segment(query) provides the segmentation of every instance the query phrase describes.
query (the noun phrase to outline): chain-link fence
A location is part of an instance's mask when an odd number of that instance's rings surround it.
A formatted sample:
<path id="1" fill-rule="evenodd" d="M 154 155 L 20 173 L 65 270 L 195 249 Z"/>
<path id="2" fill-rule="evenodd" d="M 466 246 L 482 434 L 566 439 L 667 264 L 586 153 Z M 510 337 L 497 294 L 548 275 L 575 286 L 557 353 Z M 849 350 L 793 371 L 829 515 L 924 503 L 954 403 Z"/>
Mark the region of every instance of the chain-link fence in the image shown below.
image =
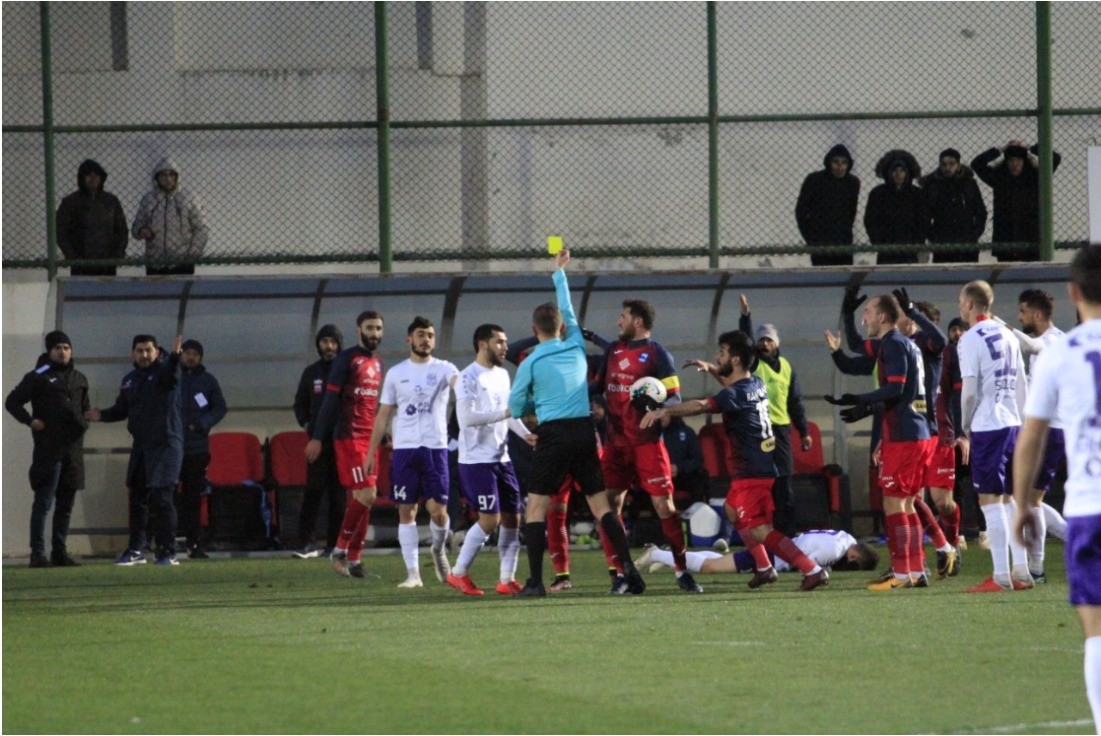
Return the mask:
<path id="1" fill-rule="evenodd" d="M 1095 47 L 1101 32 L 1101 4 L 1057 2 L 1050 7 L 1051 58 L 1038 41 L 1048 32 L 1044 5 L 1023 3 L 385 3 L 100 3 L 3 4 L 3 266 L 48 266 L 55 210 L 77 187 L 77 167 L 89 157 L 102 165 L 131 230 L 143 196 L 157 190 L 152 170 L 168 155 L 192 198 L 155 208 L 147 242 L 112 231 L 102 200 L 76 197 L 56 239 L 71 253 L 124 247 L 129 264 L 167 258 L 208 263 L 379 261 L 384 271 L 403 261 L 530 258 L 553 233 L 584 253 L 611 258 L 674 257 L 695 265 L 718 264 L 718 255 L 773 255 L 773 264 L 805 264 L 815 216 L 850 225 L 850 249 L 912 258 L 917 249 L 883 244 L 939 242 L 961 260 L 992 247 L 998 216 L 992 186 L 976 181 L 979 201 L 988 214 L 977 237 L 945 237 L 929 208 L 937 182 L 890 184 L 892 162 L 900 158 L 912 183 L 937 171 L 941 150 L 957 149 L 962 164 L 1010 140 L 1037 143 L 1044 104 L 1038 104 L 1038 78 L 1050 67 L 1054 149 L 1062 158 L 1051 180 L 1054 241 L 1066 247 L 1087 238 L 1086 147 L 1101 142 L 1101 69 Z M 854 207 L 817 203 L 801 229 L 794 213 L 807 174 L 828 189 L 828 150 L 845 145 L 860 183 Z M 201 215 L 208 237 L 200 254 L 192 227 L 169 223 Z M 1002 231 L 999 241 L 1037 240 L 1027 228 Z M 1024 162 L 1034 172 L 1043 158 Z"/>

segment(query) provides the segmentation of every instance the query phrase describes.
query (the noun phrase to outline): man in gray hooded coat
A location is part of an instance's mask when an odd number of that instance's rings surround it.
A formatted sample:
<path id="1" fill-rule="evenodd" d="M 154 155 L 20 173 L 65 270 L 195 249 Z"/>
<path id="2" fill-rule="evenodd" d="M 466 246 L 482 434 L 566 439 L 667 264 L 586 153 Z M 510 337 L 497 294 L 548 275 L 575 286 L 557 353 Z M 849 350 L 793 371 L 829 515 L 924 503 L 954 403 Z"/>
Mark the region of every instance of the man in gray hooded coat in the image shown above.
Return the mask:
<path id="1" fill-rule="evenodd" d="M 146 275 L 189 275 L 194 273 L 194 261 L 203 254 L 208 238 L 208 231 L 202 206 L 191 191 L 179 187 L 179 169 L 171 159 L 166 157 L 159 162 L 153 171 L 154 189 L 143 196 L 131 228 L 132 236 L 145 242 L 147 264 Z"/>

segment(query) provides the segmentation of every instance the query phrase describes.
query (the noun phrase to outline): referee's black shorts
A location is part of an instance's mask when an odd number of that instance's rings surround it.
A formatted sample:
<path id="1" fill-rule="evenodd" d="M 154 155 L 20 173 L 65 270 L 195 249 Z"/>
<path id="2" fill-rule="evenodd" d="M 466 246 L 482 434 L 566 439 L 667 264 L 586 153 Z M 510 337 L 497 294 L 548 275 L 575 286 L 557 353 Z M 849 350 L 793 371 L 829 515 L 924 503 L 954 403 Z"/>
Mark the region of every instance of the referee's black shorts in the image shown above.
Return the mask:
<path id="1" fill-rule="evenodd" d="M 557 493 L 567 473 L 571 475 L 586 496 L 605 491 L 597 446 L 595 428 L 591 417 L 583 417 L 548 421 L 538 425 L 534 433 L 539 437 L 534 450 L 529 494 L 552 496 Z"/>

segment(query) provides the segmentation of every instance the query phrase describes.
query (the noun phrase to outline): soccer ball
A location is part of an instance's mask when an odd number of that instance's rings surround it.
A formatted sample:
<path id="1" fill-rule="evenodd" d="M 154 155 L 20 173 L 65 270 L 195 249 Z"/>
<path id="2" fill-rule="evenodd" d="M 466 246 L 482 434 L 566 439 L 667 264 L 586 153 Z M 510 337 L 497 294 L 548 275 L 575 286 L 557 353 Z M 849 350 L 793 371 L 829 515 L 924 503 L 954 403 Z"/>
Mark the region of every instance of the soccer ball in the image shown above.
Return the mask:
<path id="1" fill-rule="evenodd" d="M 632 401 L 644 397 L 648 397 L 658 404 L 664 403 L 667 397 L 667 391 L 663 383 L 659 380 L 651 376 L 647 376 L 637 380 L 630 386 L 629 393 Z"/>

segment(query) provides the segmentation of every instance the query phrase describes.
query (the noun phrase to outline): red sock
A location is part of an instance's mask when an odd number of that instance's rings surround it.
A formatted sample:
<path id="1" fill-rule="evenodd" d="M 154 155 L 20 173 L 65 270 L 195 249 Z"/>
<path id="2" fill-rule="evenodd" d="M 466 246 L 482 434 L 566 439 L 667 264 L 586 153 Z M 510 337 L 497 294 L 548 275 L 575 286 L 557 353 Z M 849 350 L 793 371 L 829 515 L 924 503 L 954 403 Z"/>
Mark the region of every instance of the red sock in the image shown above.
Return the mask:
<path id="1" fill-rule="evenodd" d="M 348 559 L 350 563 L 360 562 L 362 555 L 362 551 L 364 547 L 366 534 L 370 520 L 370 507 L 365 506 L 358 501 L 352 501 L 358 505 L 363 506 L 363 510 L 354 532 L 349 542 L 348 549 Z"/>
<path id="2" fill-rule="evenodd" d="M 604 532 L 602 527 L 598 524 L 597 527 L 600 531 L 600 537 L 603 549 L 609 570 L 614 569 L 618 575 L 624 574 L 623 565 L 616 551 L 613 543 Z M 622 517 L 617 517 L 617 518 L 622 528 Z"/>
<path id="3" fill-rule="evenodd" d="M 892 570 L 897 577 L 908 577 L 910 572 L 910 565 L 909 552 L 911 531 L 907 514 L 901 513 L 887 515 L 885 520 Z"/>
<path id="4" fill-rule="evenodd" d="M 953 511 L 948 514 L 940 514 L 939 521 L 947 541 L 951 545 L 955 547 L 959 545 L 959 532 L 961 513 L 959 504 L 954 504 Z"/>
<path id="5" fill-rule="evenodd" d="M 781 558 L 792 567 L 798 569 L 805 575 L 810 574 L 818 565 L 801 551 L 788 537 L 773 529 L 766 538 L 764 544 L 774 555 Z"/>
<path id="6" fill-rule="evenodd" d="M 910 530 L 909 565 L 910 572 L 915 575 L 923 574 L 925 567 L 925 552 L 923 540 L 923 529 L 921 520 L 918 513 L 908 515 Z"/>
<path id="7" fill-rule="evenodd" d="M 342 523 L 341 530 L 336 547 L 347 550 L 355 533 L 361 517 L 367 511 L 367 507 L 355 499 L 350 492 L 348 493 L 344 518 Z"/>
<path id="8" fill-rule="evenodd" d="M 737 531 L 748 551 L 752 556 L 758 570 L 766 570 L 773 565 L 768 555 L 766 548 L 752 535 L 751 531 L 745 528 L 739 528 Z"/>
<path id="9" fill-rule="evenodd" d="M 680 518 L 675 514 L 667 518 L 661 520 L 662 529 L 665 537 L 671 546 L 671 550 L 674 560 L 675 571 L 680 572 L 686 570 L 684 530 Z"/>
<path id="10" fill-rule="evenodd" d="M 919 519 L 919 523 L 923 529 L 925 534 L 928 534 L 935 548 L 940 549 L 948 544 L 944 533 L 941 529 L 932 511 L 922 498 L 917 498 L 915 505 L 915 511 Z"/>
<path id="11" fill-rule="evenodd" d="M 567 528 L 567 514 L 552 507 L 548 508 L 546 519 L 547 529 L 548 547 L 553 567 L 556 575 L 569 574 L 569 540 Z"/>

